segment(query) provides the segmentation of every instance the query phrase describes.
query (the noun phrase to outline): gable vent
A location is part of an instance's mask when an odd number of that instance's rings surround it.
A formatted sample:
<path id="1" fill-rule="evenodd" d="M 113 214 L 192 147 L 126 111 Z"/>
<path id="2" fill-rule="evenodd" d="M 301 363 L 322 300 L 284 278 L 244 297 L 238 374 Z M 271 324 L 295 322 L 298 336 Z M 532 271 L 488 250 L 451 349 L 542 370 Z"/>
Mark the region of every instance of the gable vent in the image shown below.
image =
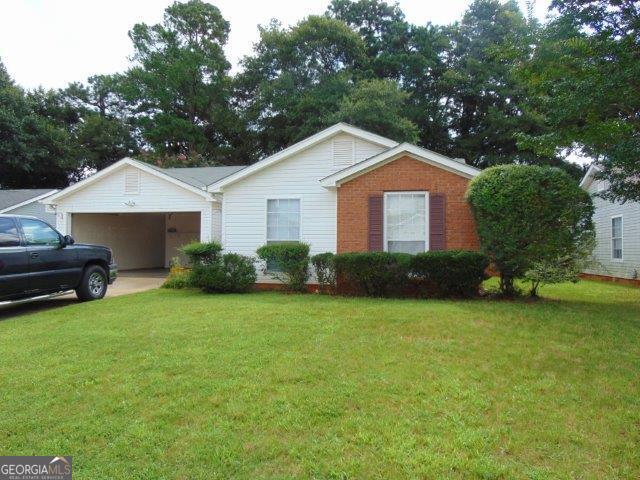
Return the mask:
<path id="1" fill-rule="evenodd" d="M 130 169 L 125 172 L 124 181 L 124 193 L 129 195 L 134 194 L 139 194 L 140 190 L 140 173 L 138 170 Z"/>
<path id="2" fill-rule="evenodd" d="M 353 138 L 335 138 L 333 141 L 333 162 L 335 167 L 342 168 L 348 167 L 354 163 L 354 154 L 355 146 Z"/>

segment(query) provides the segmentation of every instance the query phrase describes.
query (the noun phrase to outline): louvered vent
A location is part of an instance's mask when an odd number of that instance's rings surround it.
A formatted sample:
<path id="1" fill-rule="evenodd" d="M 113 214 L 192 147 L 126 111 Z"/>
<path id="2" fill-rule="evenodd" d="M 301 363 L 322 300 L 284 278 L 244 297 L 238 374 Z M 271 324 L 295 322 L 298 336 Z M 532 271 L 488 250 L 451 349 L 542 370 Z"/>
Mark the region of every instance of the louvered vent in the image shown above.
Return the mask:
<path id="1" fill-rule="evenodd" d="M 338 168 L 344 168 L 354 164 L 354 140 L 351 138 L 336 138 L 333 142 L 333 156 L 334 166 Z"/>
<path id="2" fill-rule="evenodd" d="M 124 189 L 124 193 L 129 195 L 134 194 L 139 194 L 140 190 L 140 171 L 131 169 L 125 172 L 125 176 L 124 183 L 125 181 Z"/>

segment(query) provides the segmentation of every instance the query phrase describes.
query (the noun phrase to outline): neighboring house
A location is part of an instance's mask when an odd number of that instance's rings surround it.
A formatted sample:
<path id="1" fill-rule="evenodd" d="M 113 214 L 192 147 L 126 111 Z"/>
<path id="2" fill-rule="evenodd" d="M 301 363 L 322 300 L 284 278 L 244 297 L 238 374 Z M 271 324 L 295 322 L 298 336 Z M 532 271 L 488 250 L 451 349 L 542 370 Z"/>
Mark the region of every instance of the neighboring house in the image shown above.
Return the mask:
<path id="1" fill-rule="evenodd" d="M 18 190 L 0 190 L 0 214 L 9 214 L 34 216 L 43 220 L 55 226 L 56 224 L 56 218 L 55 213 L 46 211 L 43 202 L 41 201 L 59 191 L 54 189 L 20 189 Z"/>
<path id="2" fill-rule="evenodd" d="M 605 200 L 596 195 L 608 189 L 608 182 L 595 179 L 598 168 L 592 164 L 579 185 L 592 195 L 595 208 L 594 221 L 596 229 L 596 245 L 593 255 L 595 262 L 585 273 L 589 275 L 607 277 L 612 280 L 619 279 L 639 279 L 640 275 L 640 203 L 634 202 L 616 203 Z"/>
<path id="3" fill-rule="evenodd" d="M 179 246 L 193 239 L 221 241 L 226 251 L 253 256 L 258 247 L 269 242 L 300 241 L 311 244 L 311 253 L 380 250 L 414 252 L 455 248 L 478 249 L 478 240 L 471 210 L 464 198 L 468 182 L 480 172 L 465 163 L 407 143 L 401 143 L 340 123 L 247 167 L 221 167 L 162 169 L 130 159 L 124 159 L 92 176 L 48 198 L 45 202 L 57 208 L 57 228 L 81 241 L 90 241 L 111 245 L 121 269 L 167 266 Z M 259 282 L 268 281 L 261 274 Z"/>

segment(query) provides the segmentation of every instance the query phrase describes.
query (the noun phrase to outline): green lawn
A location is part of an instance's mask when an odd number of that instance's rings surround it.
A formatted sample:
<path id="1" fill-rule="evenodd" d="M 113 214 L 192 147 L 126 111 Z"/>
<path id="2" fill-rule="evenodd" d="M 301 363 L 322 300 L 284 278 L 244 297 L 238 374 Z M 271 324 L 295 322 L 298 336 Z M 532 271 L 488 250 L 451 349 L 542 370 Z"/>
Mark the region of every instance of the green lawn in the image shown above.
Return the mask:
<path id="1" fill-rule="evenodd" d="M 640 289 L 589 282 L 543 289 L 543 302 L 377 300 L 269 293 L 217 296 L 193 292 L 160 290 L 38 312 L 0 322 L 0 454 L 74 455 L 74 478 L 547 478 L 640 478 Z"/>

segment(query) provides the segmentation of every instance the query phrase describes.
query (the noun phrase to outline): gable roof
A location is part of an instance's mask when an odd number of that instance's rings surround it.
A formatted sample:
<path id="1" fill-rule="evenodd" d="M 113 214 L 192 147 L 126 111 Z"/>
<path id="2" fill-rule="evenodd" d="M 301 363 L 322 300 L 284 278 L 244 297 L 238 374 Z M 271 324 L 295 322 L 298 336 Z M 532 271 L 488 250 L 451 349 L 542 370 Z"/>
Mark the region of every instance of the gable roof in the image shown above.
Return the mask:
<path id="1" fill-rule="evenodd" d="M 589 188 L 592 183 L 594 179 L 595 174 L 601 170 L 594 162 L 589 167 L 586 173 L 578 185 L 585 190 Z"/>
<path id="2" fill-rule="evenodd" d="M 123 158 L 117 162 L 87 178 L 80 181 L 53 195 L 45 199 L 43 203 L 52 204 L 70 194 L 86 187 L 106 176 L 124 167 L 129 166 L 133 167 L 182 187 L 208 200 L 213 200 L 210 194 L 206 192 L 204 181 L 208 178 L 224 175 L 228 175 L 227 168 L 244 168 L 242 167 L 211 167 L 176 169 L 165 169 L 128 158 Z M 176 173 L 175 170 L 198 170 L 197 172 Z M 209 169 L 225 169 L 217 173 L 208 170 Z M 207 170 L 206 173 L 200 170 Z"/>
<path id="3" fill-rule="evenodd" d="M 361 139 L 387 148 L 391 148 L 397 146 L 398 142 L 390 139 L 361 129 L 345 123 L 338 123 L 303 140 L 257 162 L 208 186 L 207 190 L 210 192 L 221 192 L 223 187 L 227 186 L 251 175 L 263 169 L 290 157 L 321 142 L 341 133 L 345 133 Z"/>
<path id="4" fill-rule="evenodd" d="M 0 190 L 0 213 L 3 213 L 37 201 L 42 199 L 59 191 L 55 189 L 18 189 L 16 190 Z"/>
<path id="5" fill-rule="evenodd" d="M 420 147 L 407 143 L 402 143 L 369 158 L 345 168 L 320 180 L 320 184 L 326 188 L 334 188 L 345 182 L 407 154 L 413 158 L 468 178 L 472 178 L 479 174 L 480 170 L 465 163 L 459 159 L 454 159 Z"/>

